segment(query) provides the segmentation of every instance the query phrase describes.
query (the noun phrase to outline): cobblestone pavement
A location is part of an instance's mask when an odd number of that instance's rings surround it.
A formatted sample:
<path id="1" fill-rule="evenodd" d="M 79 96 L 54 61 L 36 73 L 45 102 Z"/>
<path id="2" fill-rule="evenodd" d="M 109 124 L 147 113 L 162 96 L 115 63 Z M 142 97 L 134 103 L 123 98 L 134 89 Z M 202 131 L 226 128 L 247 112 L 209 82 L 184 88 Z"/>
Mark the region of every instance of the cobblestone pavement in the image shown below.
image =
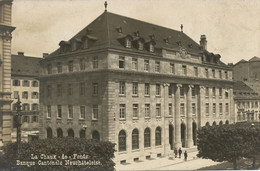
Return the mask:
<path id="1" fill-rule="evenodd" d="M 116 165 L 116 169 L 117 171 L 140 170 L 196 170 L 201 168 L 204 167 L 218 164 L 218 162 L 216 162 L 209 160 L 205 159 L 201 159 L 196 157 L 197 151 L 193 151 L 193 152 L 188 153 L 188 159 L 186 162 L 183 158 L 183 154 L 181 158 L 175 158 L 172 156 L 158 158 L 139 162 L 135 162 L 126 164 L 118 164 Z"/>

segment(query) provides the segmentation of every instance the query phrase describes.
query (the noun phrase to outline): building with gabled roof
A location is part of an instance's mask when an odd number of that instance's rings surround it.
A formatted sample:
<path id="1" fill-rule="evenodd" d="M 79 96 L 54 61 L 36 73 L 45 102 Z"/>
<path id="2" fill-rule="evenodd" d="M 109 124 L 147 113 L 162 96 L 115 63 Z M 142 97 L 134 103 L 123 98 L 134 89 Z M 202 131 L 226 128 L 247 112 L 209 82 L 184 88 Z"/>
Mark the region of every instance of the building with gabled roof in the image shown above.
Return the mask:
<path id="1" fill-rule="evenodd" d="M 178 31 L 111 13 L 106 11 L 69 40 L 62 40 L 59 44 L 59 48 L 41 61 L 40 88 L 40 104 L 41 108 L 40 121 L 40 138 L 47 138 L 67 136 L 110 141 L 116 143 L 116 162 L 123 163 L 169 155 L 170 149 L 182 147 L 191 147 L 196 145 L 196 130 L 202 126 L 235 122 L 233 111 L 233 93 L 232 68 L 220 61 L 221 56 L 207 51 L 207 42 L 205 34 L 201 36 L 200 45 L 193 40 L 182 31 Z"/>

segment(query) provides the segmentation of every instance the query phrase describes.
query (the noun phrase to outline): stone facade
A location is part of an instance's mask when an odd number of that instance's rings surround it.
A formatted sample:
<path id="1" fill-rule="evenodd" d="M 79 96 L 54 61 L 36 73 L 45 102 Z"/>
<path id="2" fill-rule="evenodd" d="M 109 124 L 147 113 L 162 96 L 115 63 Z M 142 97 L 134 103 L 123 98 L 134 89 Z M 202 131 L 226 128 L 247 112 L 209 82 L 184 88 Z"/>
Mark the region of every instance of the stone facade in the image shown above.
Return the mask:
<path id="1" fill-rule="evenodd" d="M 210 53 L 206 49 L 206 37 L 202 35 L 201 46 L 182 33 L 147 23 L 105 12 L 102 15 L 69 41 L 61 41 L 60 48 L 48 56 L 41 62 L 40 91 L 40 104 L 42 111 L 40 118 L 40 137 L 47 138 L 65 136 L 72 136 L 90 139 L 108 140 L 116 144 L 116 162 L 129 162 L 168 155 L 174 147 L 191 147 L 196 144 L 196 130 L 202 126 L 227 123 L 233 123 L 235 119 L 233 112 L 233 92 L 232 69 L 219 60 L 220 56 Z M 176 42 L 172 40 L 169 42 L 162 37 L 157 37 L 163 33 L 183 38 Z M 155 33 L 148 36 L 143 28 Z M 131 25 L 119 27 L 123 23 L 131 23 Z M 130 35 L 135 31 L 135 36 Z M 108 36 L 104 33 L 108 32 Z"/>
<path id="2" fill-rule="evenodd" d="M 0 145 L 2 142 L 5 143 L 11 141 L 12 121 L 11 109 L 11 105 L 10 105 L 12 101 L 11 98 L 11 44 L 12 32 L 15 28 L 11 26 L 11 22 L 12 0 L 0 0 Z"/>

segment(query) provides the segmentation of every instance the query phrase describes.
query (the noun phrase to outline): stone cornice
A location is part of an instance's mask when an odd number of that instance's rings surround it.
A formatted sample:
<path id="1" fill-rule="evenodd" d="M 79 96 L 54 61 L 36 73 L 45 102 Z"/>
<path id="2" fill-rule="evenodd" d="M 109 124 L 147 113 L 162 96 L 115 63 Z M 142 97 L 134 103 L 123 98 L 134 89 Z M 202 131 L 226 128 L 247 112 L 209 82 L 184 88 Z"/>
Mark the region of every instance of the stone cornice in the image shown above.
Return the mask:
<path id="1" fill-rule="evenodd" d="M 60 77 L 61 76 L 65 77 L 70 76 L 74 76 L 80 74 L 91 73 L 95 74 L 96 72 L 97 74 L 99 73 L 107 75 L 107 73 L 109 78 L 111 76 L 108 74 L 116 74 L 122 76 L 127 74 L 128 76 L 127 80 L 128 79 L 133 77 L 129 77 L 129 75 L 134 74 L 132 75 L 139 76 L 147 76 L 152 77 L 159 80 L 160 79 L 169 79 L 168 83 L 169 82 L 173 82 L 183 84 L 194 84 L 192 85 L 200 84 L 204 85 L 206 84 L 215 85 L 216 83 L 227 84 L 231 87 L 233 86 L 234 82 L 235 81 L 230 80 L 210 79 L 206 78 L 182 76 L 175 75 L 169 74 L 154 73 L 140 72 L 126 70 L 106 69 L 101 69 L 99 70 L 85 71 L 57 74 L 48 75 L 40 76 L 39 79 L 54 78 Z"/>

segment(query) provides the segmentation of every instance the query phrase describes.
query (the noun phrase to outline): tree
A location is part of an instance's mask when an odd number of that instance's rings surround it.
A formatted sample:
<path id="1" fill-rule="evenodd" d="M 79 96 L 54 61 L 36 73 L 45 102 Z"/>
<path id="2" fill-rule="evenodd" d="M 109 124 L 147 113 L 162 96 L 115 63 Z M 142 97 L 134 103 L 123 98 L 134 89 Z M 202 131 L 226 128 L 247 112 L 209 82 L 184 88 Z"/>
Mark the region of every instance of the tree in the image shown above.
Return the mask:
<path id="1" fill-rule="evenodd" d="M 238 124 L 232 125 L 222 125 L 210 127 L 202 127 L 198 132 L 198 151 L 199 151 L 197 156 L 202 158 L 209 159 L 219 162 L 227 161 L 233 163 L 233 168 L 237 170 L 237 160 L 243 157 L 250 157 L 254 153 L 256 142 L 255 136 L 257 132 L 249 127 L 245 127 Z"/>
<path id="2" fill-rule="evenodd" d="M 37 140 L 27 143 L 21 143 L 21 153 L 19 159 L 17 156 L 16 143 L 9 143 L 3 147 L 3 156 L 0 155 L 0 169 L 7 168 L 12 168 L 16 170 L 48 170 L 51 168 L 64 170 L 68 169 L 91 170 L 114 170 L 115 163 L 113 161 L 115 149 L 114 148 L 115 144 L 108 142 L 99 142 L 94 140 L 90 140 L 75 138 L 65 137 L 67 138 L 61 138 L 45 139 Z M 57 166 L 53 165 L 41 165 L 38 163 L 40 159 L 42 162 L 48 161 L 57 161 L 55 160 L 49 160 L 41 159 L 41 155 L 51 156 L 56 154 L 57 160 L 62 162 L 62 165 Z M 35 165 L 29 167 L 27 166 L 17 166 L 17 160 L 35 162 Z M 81 161 L 85 161 L 82 159 L 72 157 L 75 155 L 79 156 L 88 155 L 87 161 L 91 164 L 83 165 L 79 165 L 78 162 Z M 71 161 L 75 163 L 75 166 L 73 163 L 70 165 L 65 165 L 66 161 Z M 38 158 L 36 159 L 32 159 L 32 154 Z M 62 156 L 69 156 L 72 158 L 62 158 Z M 92 165 L 91 163 L 98 163 Z"/>

